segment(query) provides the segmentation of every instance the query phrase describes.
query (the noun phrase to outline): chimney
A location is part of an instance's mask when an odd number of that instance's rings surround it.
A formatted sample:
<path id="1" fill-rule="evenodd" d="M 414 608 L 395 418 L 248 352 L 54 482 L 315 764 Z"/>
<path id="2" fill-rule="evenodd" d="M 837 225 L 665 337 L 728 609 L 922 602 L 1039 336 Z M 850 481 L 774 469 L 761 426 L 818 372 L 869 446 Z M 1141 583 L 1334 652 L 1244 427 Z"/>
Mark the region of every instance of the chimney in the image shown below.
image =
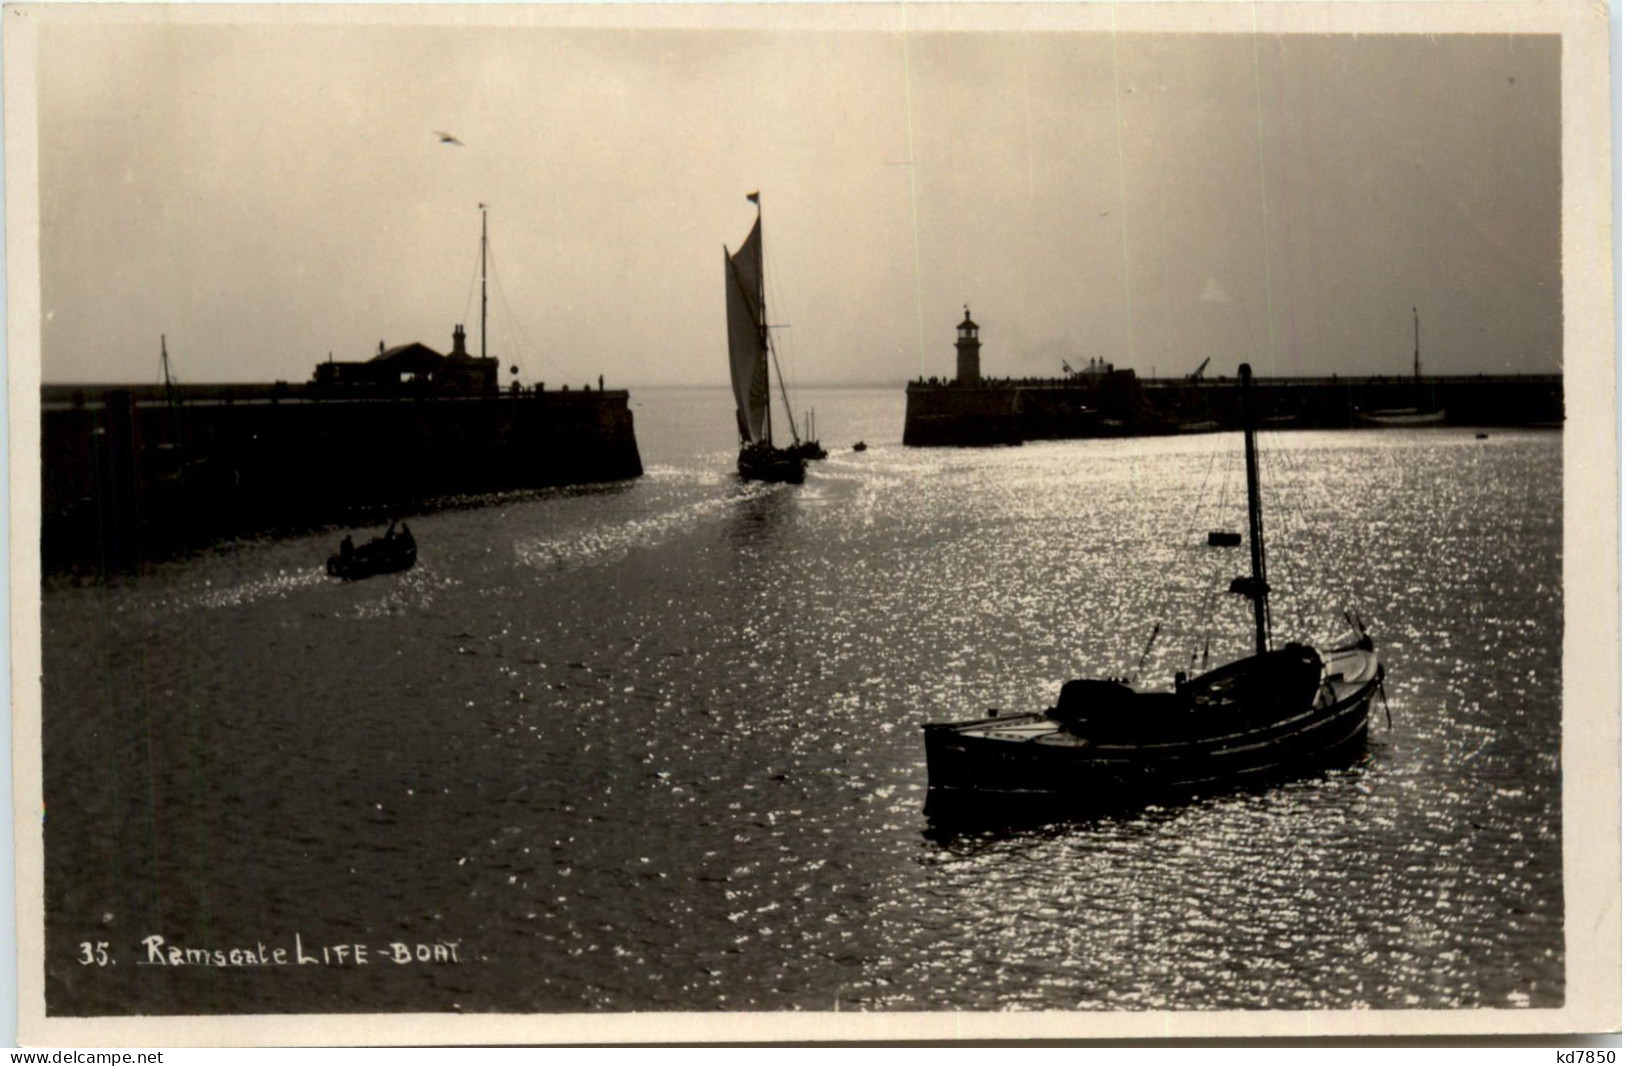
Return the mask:
<path id="1" fill-rule="evenodd" d="M 465 333 L 464 328 L 460 323 L 454 326 L 453 339 L 453 348 L 451 354 L 452 358 L 464 359 L 468 357 L 465 345 Z"/>

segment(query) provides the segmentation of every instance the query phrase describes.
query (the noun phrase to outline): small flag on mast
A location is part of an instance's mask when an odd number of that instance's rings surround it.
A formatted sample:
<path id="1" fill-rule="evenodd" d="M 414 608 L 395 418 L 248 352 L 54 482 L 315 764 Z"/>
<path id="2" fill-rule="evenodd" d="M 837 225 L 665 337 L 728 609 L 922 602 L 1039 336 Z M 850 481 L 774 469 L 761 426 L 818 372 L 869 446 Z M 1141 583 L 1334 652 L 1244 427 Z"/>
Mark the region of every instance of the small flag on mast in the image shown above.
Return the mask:
<path id="1" fill-rule="evenodd" d="M 747 194 L 747 200 L 750 202 L 759 206 L 759 192 L 754 192 Z"/>

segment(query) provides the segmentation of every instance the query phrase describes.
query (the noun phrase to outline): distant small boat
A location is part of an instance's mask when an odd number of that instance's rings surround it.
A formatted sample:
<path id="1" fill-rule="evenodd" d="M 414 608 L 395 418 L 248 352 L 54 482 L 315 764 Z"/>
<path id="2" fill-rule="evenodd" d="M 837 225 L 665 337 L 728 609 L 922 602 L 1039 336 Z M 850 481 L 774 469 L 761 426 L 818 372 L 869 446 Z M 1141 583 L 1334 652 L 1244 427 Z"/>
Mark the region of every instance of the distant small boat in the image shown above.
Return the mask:
<path id="1" fill-rule="evenodd" d="M 1484 440 L 1489 438 L 1489 433 L 1480 432 L 1475 435 L 1475 439 L 1480 440 Z"/>
<path id="2" fill-rule="evenodd" d="M 789 447 L 786 451 L 807 461 L 821 460 L 827 458 L 828 452 L 817 440 L 807 439 Z"/>
<path id="3" fill-rule="evenodd" d="M 1412 408 L 1365 412 L 1359 412 L 1358 417 L 1365 424 L 1374 426 L 1391 427 L 1421 426 L 1436 425 L 1443 423 L 1446 417 L 1446 410 L 1422 411 Z"/>
<path id="4" fill-rule="evenodd" d="M 1426 410 L 1421 405 L 1425 399 L 1420 370 L 1420 348 L 1419 317 L 1417 309 L 1413 307 L 1413 321 L 1415 332 L 1415 345 L 1413 353 L 1413 402 L 1419 406 L 1362 412 L 1358 412 L 1358 419 L 1366 425 L 1384 427 L 1403 427 L 1437 425 L 1443 423 L 1446 417 L 1446 410 Z"/>
<path id="5" fill-rule="evenodd" d="M 1206 542 L 1210 546 L 1232 547 L 1241 545 L 1241 536 L 1239 532 L 1221 531 L 1210 531 Z"/>
<path id="6" fill-rule="evenodd" d="M 736 401 L 736 418 L 741 446 L 736 467 L 742 479 L 800 484 L 804 481 L 806 456 L 796 433 L 781 370 L 779 377 L 794 446 L 782 449 L 773 445 L 769 367 L 770 357 L 776 366 L 767 319 L 762 244 L 762 220 L 759 194 L 753 193 L 746 198 L 757 206 L 758 218 L 739 250 L 729 254 L 725 246 L 725 292 L 731 381 Z"/>
<path id="7" fill-rule="evenodd" d="M 854 452 L 863 452 L 867 450 L 867 446 L 866 442 L 860 440 L 854 444 L 853 449 Z"/>
<path id="8" fill-rule="evenodd" d="M 807 461 L 822 460 L 828 458 L 828 452 L 817 439 L 815 432 L 816 424 L 814 411 L 809 411 L 804 417 L 804 437 L 791 446 L 787 450 Z"/>
<path id="9" fill-rule="evenodd" d="M 352 547 L 348 534 L 337 552 L 327 559 L 327 575 L 345 580 L 358 580 L 382 574 L 404 571 L 414 567 L 417 557 L 415 540 L 408 527 L 403 524 L 400 533 L 395 533 L 395 523 L 384 534 L 358 547 Z"/>

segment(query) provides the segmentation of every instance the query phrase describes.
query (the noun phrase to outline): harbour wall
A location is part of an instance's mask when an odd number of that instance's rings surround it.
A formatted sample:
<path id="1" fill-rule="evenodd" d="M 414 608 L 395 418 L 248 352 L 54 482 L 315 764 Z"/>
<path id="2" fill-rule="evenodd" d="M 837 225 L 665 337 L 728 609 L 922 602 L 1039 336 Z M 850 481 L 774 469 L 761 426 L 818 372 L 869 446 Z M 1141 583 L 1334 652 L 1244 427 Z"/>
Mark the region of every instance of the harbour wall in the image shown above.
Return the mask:
<path id="1" fill-rule="evenodd" d="M 322 398 L 306 386 L 271 386 L 192 386 L 168 395 L 160 388 L 47 386 L 42 392 L 42 555 L 48 570 L 125 571 L 228 539 L 356 522 L 375 522 L 488 492 L 623 480 L 643 473 L 626 390 L 530 392 L 478 397 Z"/>
<path id="2" fill-rule="evenodd" d="M 1233 379 L 1139 379 L 1129 370 L 1061 379 L 1010 379 L 964 384 L 954 381 L 915 381 L 908 385 L 903 444 L 914 446 L 979 446 L 1016 444 L 1030 440 L 1159 435 L 1240 429 L 1239 389 Z M 1338 429 L 1420 424 L 1496 427 L 1560 425 L 1563 419 L 1562 375 L 1457 376 L 1453 377 L 1255 378 L 1253 398 L 1258 418 L 1269 429 Z"/>

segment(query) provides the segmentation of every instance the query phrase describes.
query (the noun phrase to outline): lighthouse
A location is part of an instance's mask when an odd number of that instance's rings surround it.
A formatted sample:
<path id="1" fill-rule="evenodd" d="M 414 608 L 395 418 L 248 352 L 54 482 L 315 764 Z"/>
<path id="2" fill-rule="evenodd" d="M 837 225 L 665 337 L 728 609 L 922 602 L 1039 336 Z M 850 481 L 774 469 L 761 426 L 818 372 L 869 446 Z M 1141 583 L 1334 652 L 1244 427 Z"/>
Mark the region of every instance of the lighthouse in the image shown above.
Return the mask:
<path id="1" fill-rule="evenodd" d="M 981 380 L 979 355 L 980 343 L 978 336 L 979 326 L 972 320 L 967 304 L 964 318 L 957 328 L 957 382 L 962 385 L 979 384 Z"/>

